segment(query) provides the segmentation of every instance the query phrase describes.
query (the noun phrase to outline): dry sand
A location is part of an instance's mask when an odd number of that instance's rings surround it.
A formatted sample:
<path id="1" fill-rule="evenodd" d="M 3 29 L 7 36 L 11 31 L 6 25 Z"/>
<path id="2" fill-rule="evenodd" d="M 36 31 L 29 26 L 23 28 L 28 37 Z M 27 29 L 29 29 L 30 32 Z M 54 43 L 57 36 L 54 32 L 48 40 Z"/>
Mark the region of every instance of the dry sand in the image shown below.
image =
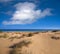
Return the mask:
<path id="1" fill-rule="evenodd" d="M 57 31 L 57 32 L 48 31 L 48 32 L 2 32 L 2 33 L 0 33 L 0 36 L 3 36 L 4 34 L 7 34 L 9 36 L 5 38 L 3 37 L 0 38 L 0 54 L 9 54 L 10 53 L 10 54 L 19 54 L 19 53 L 22 53 L 22 54 L 60 54 L 60 31 Z M 28 46 L 25 46 L 23 45 L 22 48 L 21 47 L 18 47 L 18 45 L 21 45 L 21 43 L 20 42 L 22 42 L 24 40 L 24 41 L 30 41 L 31 43 L 30 42 Z M 10 46 L 14 46 L 16 44 L 17 47 L 14 48 L 9 48 Z M 10 50 L 11 52 L 16 52 L 16 53 L 10 53 Z M 30 34 L 30 37 L 29 34 Z M 22 50 L 20 51 L 20 50 Z M 3 35 L 2 34 L 3 34 Z"/>

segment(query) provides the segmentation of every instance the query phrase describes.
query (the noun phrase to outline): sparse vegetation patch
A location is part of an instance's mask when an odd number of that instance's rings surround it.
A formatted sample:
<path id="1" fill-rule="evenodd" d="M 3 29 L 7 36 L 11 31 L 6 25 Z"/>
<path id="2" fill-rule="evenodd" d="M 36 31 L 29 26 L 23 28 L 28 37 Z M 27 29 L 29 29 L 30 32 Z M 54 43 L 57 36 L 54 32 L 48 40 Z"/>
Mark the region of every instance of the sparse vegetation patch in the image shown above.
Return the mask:
<path id="1" fill-rule="evenodd" d="M 51 36 L 53 37 L 50 38 L 57 40 L 59 40 L 60 38 L 60 37 Z"/>

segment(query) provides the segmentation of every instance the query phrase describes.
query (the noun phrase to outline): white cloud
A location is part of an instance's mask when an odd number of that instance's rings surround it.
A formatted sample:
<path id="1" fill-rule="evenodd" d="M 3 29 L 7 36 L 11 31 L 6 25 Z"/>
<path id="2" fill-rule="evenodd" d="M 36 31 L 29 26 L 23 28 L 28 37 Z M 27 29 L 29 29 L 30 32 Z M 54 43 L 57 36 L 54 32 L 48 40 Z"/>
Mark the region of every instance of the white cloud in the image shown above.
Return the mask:
<path id="1" fill-rule="evenodd" d="M 9 2 L 13 0 L 11 0 L 0 0 L 0 2 Z"/>
<path id="2" fill-rule="evenodd" d="M 42 11 L 41 9 L 37 9 L 36 6 L 37 8 L 36 4 L 27 2 L 23 2 L 25 3 L 19 3 L 14 6 L 16 9 L 15 13 L 13 15 L 11 19 L 10 17 L 10 21 L 4 21 L 3 24 L 28 24 L 32 23 L 41 18 L 45 18 L 43 17 L 48 16 L 52 15 L 51 10 L 52 9 L 46 8 L 46 9 Z"/>

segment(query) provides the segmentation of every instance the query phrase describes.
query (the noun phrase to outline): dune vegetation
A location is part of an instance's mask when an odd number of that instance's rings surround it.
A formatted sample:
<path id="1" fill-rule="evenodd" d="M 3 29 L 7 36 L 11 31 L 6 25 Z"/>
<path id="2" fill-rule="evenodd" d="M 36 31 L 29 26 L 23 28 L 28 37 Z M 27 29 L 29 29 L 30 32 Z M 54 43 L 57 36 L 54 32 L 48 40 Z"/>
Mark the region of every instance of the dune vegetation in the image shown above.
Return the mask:
<path id="1" fill-rule="evenodd" d="M 44 32 L 2 32 L 0 33 L 0 54 L 60 54 L 60 31 L 46 31 L 46 32 L 45 31 Z M 7 48 L 9 48 L 7 49 Z M 12 49 L 10 50 L 10 49 Z M 3 51 L 5 51 L 3 52 Z M 7 53 L 7 52 L 9 52 Z M 9 49 L 9 50 L 8 49 Z M 5 52 L 6 51 L 6 52 Z"/>

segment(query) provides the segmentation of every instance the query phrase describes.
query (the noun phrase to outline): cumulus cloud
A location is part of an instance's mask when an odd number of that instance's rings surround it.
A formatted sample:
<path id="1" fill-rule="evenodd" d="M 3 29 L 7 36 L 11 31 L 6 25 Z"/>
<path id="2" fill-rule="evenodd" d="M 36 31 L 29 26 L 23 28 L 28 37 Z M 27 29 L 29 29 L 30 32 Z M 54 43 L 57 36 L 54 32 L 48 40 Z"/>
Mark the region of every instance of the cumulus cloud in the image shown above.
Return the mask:
<path id="1" fill-rule="evenodd" d="M 11 24 L 28 24 L 32 23 L 41 18 L 45 18 L 44 17 L 52 15 L 51 10 L 52 9 L 46 8 L 46 9 L 42 11 L 41 9 L 37 9 L 37 8 L 36 4 L 28 2 L 23 2 L 25 3 L 19 3 L 13 6 L 17 9 L 16 10 L 14 14 L 13 15 L 11 19 L 10 17 L 10 21 L 4 21 L 3 24 L 8 24 L 6 25 Z"/>

